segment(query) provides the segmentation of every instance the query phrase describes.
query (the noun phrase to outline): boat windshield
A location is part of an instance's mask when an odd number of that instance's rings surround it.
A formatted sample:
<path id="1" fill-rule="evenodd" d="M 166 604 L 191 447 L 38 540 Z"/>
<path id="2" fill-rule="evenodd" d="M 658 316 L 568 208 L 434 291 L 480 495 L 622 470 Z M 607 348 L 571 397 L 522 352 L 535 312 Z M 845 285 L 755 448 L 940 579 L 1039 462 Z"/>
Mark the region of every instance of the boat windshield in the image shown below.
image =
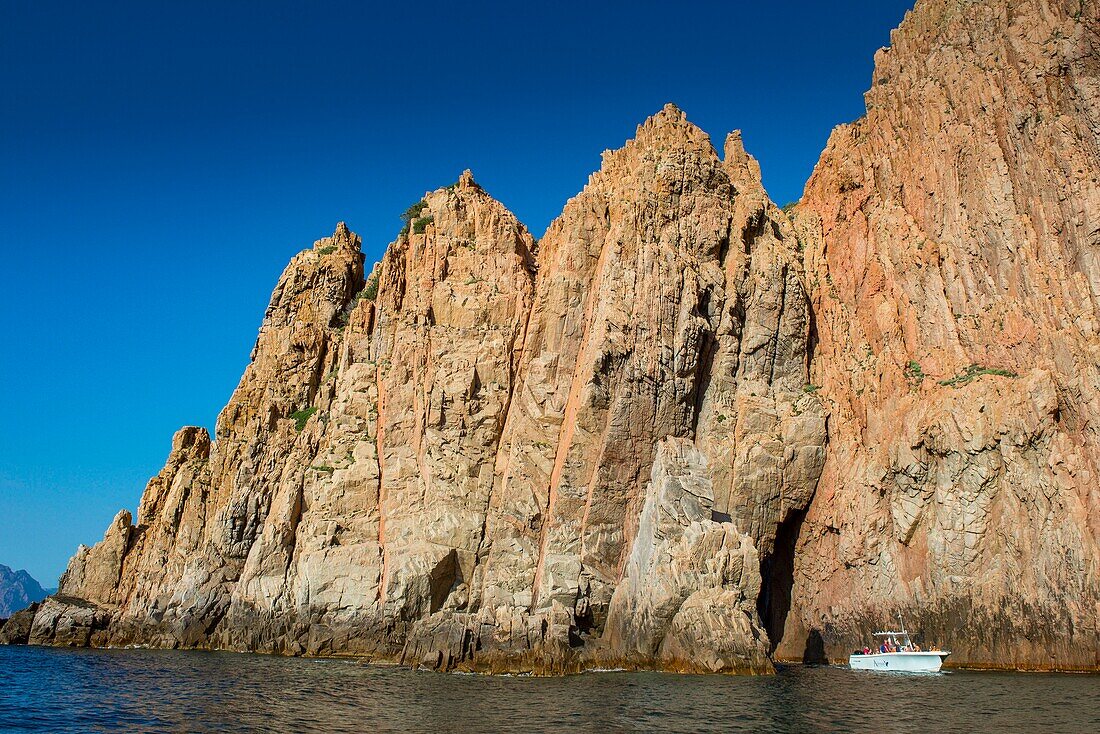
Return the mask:
<path id="1" fill-rule="evenodd" d="M 874 633 L 874 637 L 880 639 L 882 644 L 888 652 L 901 651 L 911 651 L 914 647 L 907 632 L 901 631 L 887 631 L 883 632 Z"/>

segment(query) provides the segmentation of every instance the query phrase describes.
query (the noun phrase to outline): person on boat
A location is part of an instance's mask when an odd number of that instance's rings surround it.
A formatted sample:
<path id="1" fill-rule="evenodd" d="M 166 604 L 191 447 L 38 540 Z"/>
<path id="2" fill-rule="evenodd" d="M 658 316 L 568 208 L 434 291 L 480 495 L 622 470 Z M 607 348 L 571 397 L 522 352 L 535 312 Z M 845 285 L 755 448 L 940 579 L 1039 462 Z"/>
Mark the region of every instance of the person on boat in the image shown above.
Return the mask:
<path id="1" fill-rule="evenodd" d="M 884 642 L 880 645 L 880 653 L 884 654 L 888 652 L 887 644 L 888 643 Z"/>

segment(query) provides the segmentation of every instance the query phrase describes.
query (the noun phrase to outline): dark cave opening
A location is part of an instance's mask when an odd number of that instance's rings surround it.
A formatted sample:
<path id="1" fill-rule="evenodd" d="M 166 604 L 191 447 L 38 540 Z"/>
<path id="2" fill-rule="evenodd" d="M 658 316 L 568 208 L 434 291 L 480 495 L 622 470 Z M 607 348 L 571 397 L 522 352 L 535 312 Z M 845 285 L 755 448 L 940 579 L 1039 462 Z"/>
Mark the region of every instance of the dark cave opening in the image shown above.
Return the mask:
<path id="1" fill-rule="evenodd" d="M 778 525 L 772 553 L 761 561 L 761 591 L 757 601 L 757 609 L 770 641 L 769 652 L 774 653 L 782 638 L 787 616 L 791 607 L 795 548 L 806 513 L 801 509 L 793 512 L 782 522 Z"/>

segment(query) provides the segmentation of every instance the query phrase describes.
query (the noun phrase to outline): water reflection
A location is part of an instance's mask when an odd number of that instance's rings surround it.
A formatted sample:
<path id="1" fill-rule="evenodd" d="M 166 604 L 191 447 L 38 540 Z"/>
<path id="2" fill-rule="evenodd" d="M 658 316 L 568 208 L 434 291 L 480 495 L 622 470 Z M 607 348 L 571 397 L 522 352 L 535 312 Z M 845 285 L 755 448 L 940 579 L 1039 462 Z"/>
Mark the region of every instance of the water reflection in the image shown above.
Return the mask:
<path id="1" fill-rule="evenodd" d="M 1065 732 L 1100 731 L 1100 678 L 1094 676 L 958 673 L 924 676 L 902 676 L 823 668 L 792 668 L 776 676 L 763 678 L 604 673 L 553 679 L 451 675 L 364 666 L 353 663 L 200 652 L 62 650 L 0 647 L 0 730 L 67 732 L 187 731 L 192 732 L 266 731 L 285 732 L 465 732 L 470 731 L 575 732 L 802 732 L 833 731 L 932 732 L 936 731 Z"/>

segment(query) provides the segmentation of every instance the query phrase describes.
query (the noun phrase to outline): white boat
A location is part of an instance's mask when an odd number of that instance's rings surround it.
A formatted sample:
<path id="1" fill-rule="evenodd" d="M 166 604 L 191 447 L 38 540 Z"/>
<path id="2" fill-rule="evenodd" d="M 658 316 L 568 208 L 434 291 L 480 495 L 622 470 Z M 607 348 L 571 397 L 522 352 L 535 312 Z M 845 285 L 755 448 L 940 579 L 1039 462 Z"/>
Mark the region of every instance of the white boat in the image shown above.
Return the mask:
<path id="1" fill-rule="evenodd" d="M 887 631 L 874 633 L 875 645 L 869 652 L 858 651 L 851 654 L 849 658 L 850 669 L 863 670 L 909 672 L 938 672 L 951 652 L 936 649 L 922 650 L 910 640 L 909 636 L 902 623 L 900 631 Z"/>

